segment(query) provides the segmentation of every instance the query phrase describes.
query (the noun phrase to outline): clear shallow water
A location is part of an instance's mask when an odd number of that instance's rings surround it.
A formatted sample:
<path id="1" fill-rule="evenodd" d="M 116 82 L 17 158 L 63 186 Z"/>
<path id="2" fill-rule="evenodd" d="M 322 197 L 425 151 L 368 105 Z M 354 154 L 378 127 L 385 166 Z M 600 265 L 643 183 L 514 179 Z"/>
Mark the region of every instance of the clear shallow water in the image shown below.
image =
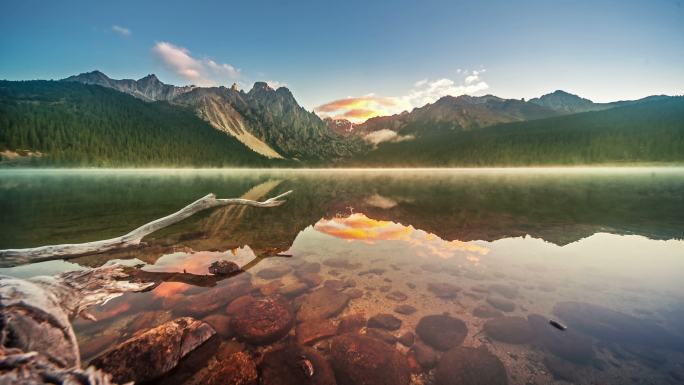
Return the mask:
<path id="1" fill-rule="evenodd" d="M 247 263 L 248 278 L 256 292 L 269 295 L 303 281 L 299 271 L 304 263 L 320 263 L 319 279 L 353 297 L 332 321 L 354 314 L 394 314 L 402 324 L 392 335 L 414 332 L 422 316 L 446 313 L 463 321 L 468 329 L 462 346 L 484 346 L 504 364 L 510 384 L 561 383 L 562 377 L 578 383 L 679 383 L 684 377 L 684 284 L 684 171 L 679 169 L 538 169 L 534 170 L 272 171 L 243 170 L 219 171 L 0 171 L 0 248 L 95 240 L 120 235 L 143 223 L 165 215 L 212 191 L 221 197 L 267 198 L 290 189 L 296 190 L 286 205 L 272 209 L 228 207 L 198 215 L 148 238 L 144 249 L 1 269 L 2 274 L 26 276 L 101 265 L 111 260 L 144 263 L 147 271 L 205 275 L 209 264 L 219 258 Z M 205 281 L 174 276 L 150 292 L 124 295 L 95 310 L 99 322 L 77 321 L 75 325 L 86 361 L 139 331 L 187 314 L 200 318 L 224 315 L 231 296 L 214 295 L 230 285 L 230 278 L 210 287 Z M 512 344 L 510 335 L 521 335 L 518 321 L 535 318 L 535 314 L 567 324 L 572 338 L 560 337 L 534 323 L 530 337 Z M 496 316 L 520 317 L 515 322 L 508 318 L 498 326 L 474 309 L 497 306 Z M 424 369 L 412 376 L 413 383 L 432 383 L 434 370 Z M 269 279 L 259 271 L 285 265 L 285 275 Z M 398 305 L 410 305 L 417 310 L 409 315 L 393 312 Z M 253 353 L 273 349 L 276 344 L 243 347 Z M 256 258 L 281 253 L 291 254 L 292 258 Z M 305 294 L 288 298 L 296 309 Z M 406 354 L 410 349 L 398 342 L 394 348 Z M 326 353 L 326 338 L 315 345 Z"/>

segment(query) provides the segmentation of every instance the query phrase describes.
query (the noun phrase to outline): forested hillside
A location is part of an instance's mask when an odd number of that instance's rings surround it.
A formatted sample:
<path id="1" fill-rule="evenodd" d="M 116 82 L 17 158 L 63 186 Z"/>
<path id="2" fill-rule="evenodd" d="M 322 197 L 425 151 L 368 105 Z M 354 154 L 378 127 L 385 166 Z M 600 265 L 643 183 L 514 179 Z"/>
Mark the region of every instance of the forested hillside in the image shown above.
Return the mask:
<path id="1" fill-rule="evenodd" d="M 39 81 L 9 82 L 0 80 L 0 151 L 32 151 L 42 153 L 42 157 L 35 157 L 29 162 L 34 165 L 79 166 L 137 166 L 181 166 L 185 167 L 202 166 L 207 167 L 230 166 L 268 166 L 278 161 L 268 160 L 249 149 L 231 136 L 216 130 L 189 110 L 163 102 L 148 103 L 123 93 L 102 87 L 69 82 Z"/>
<path id="2" fill-rule="evenodd" d="M 425 135 L 412 140 L 380 144 L 378 148 L 352 161 L 348 165 L 361 166 L 428 166 L 439 167 L 454 166 L 563 165 L 610 163 L 655 162 L 684 162 L 684 97 L 673 97 L 668 99 L 652 101 L 606 110 L 545 119 L 503 124 L 477 130 L 456 132 L 452 130 L 424 127 Z"/>

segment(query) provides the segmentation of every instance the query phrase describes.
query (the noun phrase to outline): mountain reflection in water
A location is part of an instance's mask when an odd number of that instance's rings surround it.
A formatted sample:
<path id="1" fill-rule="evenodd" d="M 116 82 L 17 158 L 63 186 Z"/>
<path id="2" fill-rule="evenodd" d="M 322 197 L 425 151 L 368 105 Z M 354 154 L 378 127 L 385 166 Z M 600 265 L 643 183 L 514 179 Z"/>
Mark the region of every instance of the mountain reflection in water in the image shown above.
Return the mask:
<path id="1" fill-rule="evenodd" d="M 88 241 L 118 235 L 152 219 L 160 217 L 209 192 L 258 200 L 292 189 L 296 190 L 285 205 L 274 209 L 226 207 L 203 213 L 148 237 L 145 248 L 76 258 L 66 262 L 49 262 L 0 270 L 4 274 L 27 276 L 114 262 L 143 265 L 142 270 L 160 284 L 148 292 L 123 295 L 92 311 L 98 322 L 78 320 L 75 325 L 85 361 L 138 332 L 179 316 L 190 316 L 216 323 L 226 321 L 226 309 L 237 291 L 257 296 L 283 294 L 296 310 L 309 294 L 327 287 L 350 301 L 329 318 L 335 323 L 358 313 L 367 318 L 387 312 L 402 321 L 396 330 L 382 331 L 370 326 L 361 331 L 387 341 L 410 360 L 430 350 L 439 358 L 443 353 L 429 347 L 430 337 L 418 332 L 416 347 L 394 341 L 409 332 L 414 333 L 425 316 L 445 314 L 463 321 L 467 329 L 462 346 L 484 347 L 505 365 L 508 383 L 678 383 L 684 376 L 684 288 L 681 284 L 684 259 L 684 172 L 677 169 L 647 169 L 622 171 L 454 171 L 332 172 L 260 171 L 203 172 L 178 171 L 134 172 L 0 172 L 0 247 L 24 247 L 42 244 Z M 283 341 L 263 346 L 246 345 L 223 325 L 216 325 L 222 334 L 216 353 L 236 344 L 253 355 L 281 346 Z M 208 265 L 219 259 L 237 262 L 247 272 L 226 278 L 207 275 Z M 432 384 L 436 369 L 421 356 L 411 382 Z M 195 362 L 183 375 L 176 373 L 160 382 L 183 383 L 207 363 Z M 311 342 L 328 356 L 330 335 Z M 557 319 L 568 326 L 566 333 L 550 327 L 548 319 Z M 290 331 L 294 342 L 303 325 L 299 324 Z"/>

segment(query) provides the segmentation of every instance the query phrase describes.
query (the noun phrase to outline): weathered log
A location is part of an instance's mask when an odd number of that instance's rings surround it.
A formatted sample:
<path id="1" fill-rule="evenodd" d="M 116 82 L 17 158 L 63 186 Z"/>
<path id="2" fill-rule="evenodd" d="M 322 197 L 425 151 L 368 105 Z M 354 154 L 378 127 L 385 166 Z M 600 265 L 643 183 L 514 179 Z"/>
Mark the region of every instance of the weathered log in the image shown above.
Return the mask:
<path id="1" fill-rule="evenodd" d="M 124 266 L 113 265 L 99 268 L 67 272 L 54 276 L 42 276 L 25 279 L 4 276 L 0 276 L 0 384 L 11 383 L 41 384 L 45 383 L 58 384 L 94 384 L 105 385 L 110 384 L 109 376 L 98 370 L 90 368 L 84 370 L 80 369 L 80 358 L 78 345 L 70 320 L 79 315 L 84 315 L 89 307 L 106 302 L 126 292 L 143 291 L 153 283 L 125 281 L 129 277 L 124 271 Z"/>
<path id="2" fill-rule="evenodd" d="M 211 208 L 230 205 L 240 205 L 256 207 L 274 207 L 279 206 L 285 202 L 282 198 L 288 195 L 293 191 L 289 191 L 264 201 L 257 201 L 239 198 L 227 199 L 217 199 L 215 194 L 210 194 L 194 202 L 174 213 L 141 226 L 122 236 L 105 240 L 76 244 L 67 244 L 43 246 L 34 248 L 0 250 L 0 267 L 9 267 L 27 263 L 58 259 L 65 259 L 78 256 L 101 253 L 113 250 L 139 246 L 144 237 L 159 230 L 181 221 L 201 211 Z"/>

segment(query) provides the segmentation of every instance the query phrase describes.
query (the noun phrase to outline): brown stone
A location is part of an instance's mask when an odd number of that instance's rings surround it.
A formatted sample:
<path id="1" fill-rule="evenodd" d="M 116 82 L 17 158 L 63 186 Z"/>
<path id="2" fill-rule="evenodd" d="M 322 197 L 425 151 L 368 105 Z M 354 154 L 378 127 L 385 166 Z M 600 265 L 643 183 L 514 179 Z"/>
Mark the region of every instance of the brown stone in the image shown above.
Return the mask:
<path id="1" fill-rule="evenodd" d="M 340 321 L 338 327 L 338 333 L 343 334 L 351 332 L 357 333 L 364 327 L 366 326 L 367 321 L 364 314 L 356 313 L 354 314 L 348 315 L 340 318 Z"/>
<path id="2" fill-rule="evenodd" d="M 335 268 L 346 269 L 357 269 L 361 267 L 361 263 L 351 263 L 348 259 L 344 258 L 327 258 L 323 263 L 324 265 Z"/>
<path id="3" fill-rule="evenodd" d="M 354 288 L 356 289 L 352 289 L 345 291 L 345 295 L 346 293 L 348 295 L 350 299 L 355 299 L 359 298 L 363 296 L 363 291 L 360 289 Z"/>
<path id="4" fill-rule="evenodd" d="M 185 382 L 184 385 L 257 385 L 258 375 L 256 365 L 251 357 L 244 352 L 236 352 L 223 359 L 216 359 L 210 360 L 208 366 L 201 371 L 189 381 Z"/>
<path id="5" fill-rule="evenodd" d="M 462 320 L 446 315 L 431 315 L 421 318 L 416 328 L 416 332 L 425 343 L 439 350 L 444 351 L 461 344 L 464 340 L 468 333 L 467 327 Z"/>
<path id="6" fill-rule="evenodd" d="M 484 325 L 484 330 L 489 337 L 499 341 L 514 344 L 521 344 L 529 342 L 532 340 L 532 332 L 529 326 L 527 319 L 520 317 L 499 317 L 488 320 Z"/>
<path id="7" fill-rule="evenodd" d="M 368 327 L 372 327 L 377 328 L 389 330 L 396 330 L 401 327 L 402 321 L 396 317 L 391 314 L 382 313 L 384 314 L 378 314 L 370 318 L 367 323 Z"/>
<path id="8" fill-rule="evenodd" d="M 349 301 L 349 297 L 344 293 L 326 287 L 322 287 L 306 295 L 302 302 L 297 314 L 297 319 L 300 321 L 329 318 L 341 312 L 346 306 Z"/>
<path id="9" fill-rule="evenodd" d="M 259 367 L 261 374 L 261 385 L 336 385 L 336 381 L 332 368 L 322 354 L 312 348 L 290 344 L 281 349 L 275 350 L 265 354 L 263 359 Z"/>
<path id="10" fill-rule="evenodd" d="M 440 360 L 436 372 L 436 381 L 438 385 L 507 385 L 508 381 L 507 374 L 504 366 L 499 359 L 484 348 L 454 347 L 444 354 Z"/>
<path id="11" fill-rule="evenodd" d="M 410 347 L 414 344 L 415 338 L 415 334 L 411 332 L 406 332 L 399 336 L 397 339 L 398 342 L 405 346 Z"/>
<path id="12" fill-rule="evenodd" d="M 493 284 L 489 286 L 490 291 L 498 294 L 506 298 L 511 299 L 518 297 L 518 287 L 514 285 L 508 284 Z"/>
<path id="13" fill-rule="evenodd" d="M 263 285 L 262 284 L 259 288 L 260 293 L 265 296 L 269 296 L 274 294 L 278 292 L 279 288 L 283 286 L 283 283 L 279 280 L 275 280 Z"/>
<path id="14" fill-rule="evenodd" d="M 419 341 L 416 341 L 411 348 L 411 352 L 423 369 L 428 370 L 434 367 L 437 363 L 439 358 L 439 354 L 433 349 L 429 346 Z"/>
<path id="15" fill-rule="evenodd" d="M 142 382 L 151 380 L 162 376 L 177 366 L 180 360 L 215 334 L 214 329 L 207 323 L 188 317 L 183 317 L 165 323 L 129 339 L 119 344 L 92 361 L 91 364 L 112 375 L 114 382 L 124 383 L 129 381 Z"/>
<path id="16" fill-rule="evenodd" d="M 458 293 L 461 289 L 454 285 L 447 283 L 428 283 L 428 290 L 440 298 L 447 299 L 456 297 Z"/>
<path id="17" fill-rule="evenodd" d="M 410 380 L 410 370 L 406 358 L 391 346 L 379 340 L 370 337 L 354 334 L 346 334 L 333 338 L 331 346 L 331 359 L 336 376 L 339 385 L 407 385 Z"/>
<path id="18" fill-rule="evenodd" d="M 174 309 L 175 313 L 189 314 L 198 317 L 202 317 L 211 313 L 231 302 L 236 298 L 250 292 L 253 288 L 249 276 L 244 273 L 240 275 L 221 281 L 216 287 L 206 290 L 201 293 L 184 298 L 181 303 L 176 305 Z"/>
<path id="19" fill-rule="evenodd" d="M 323 278 L 317 273 L 309 272 L 299 272 L 299 270 L 296 274 L 299 279 L 310 287 L 315 287 L 319 285 L 323 282 Z"/>
<path id="20" fill-rule="evenodd" d="M 370 337 L 380 340 L 388 344 L 393 345 L 396 343 L 397 339 L 395 336 L 386 330 L 372 327 L 367 327 L 365 334 Z"/>
<path id="21" fill-rule="evenodd" d="M 417 309 L 411 305 L 403 304 L 395 307 L 394 310 L 397 313 L 405 315 L 409 315 L 415 313 Z"/>
<path id="22" fill-rule="evenodd" d="M 235 263 L 230 261 L 222 260 L 212 262 L 208 268 L 209 273 L 216 275 L 228 275 L 236 273 L 241 270 L 239 266 Z"/>
<path id="23" fill-rule="evenodd" d="M 309 289 L 309 285 L 303 282 L 298 281 L 293 283 L 287 284 L 283 286 L 279 289 L 279 293 L 288 297 L 294 297 L 299 295 L 305 292 Z"/>
<path id="24" fill-rule="evenodd" d="M 388 294 L 387 294 L 386 298 L 396 301 L 404 301 L 408 299 L 408 297 L 405 293 L 398 291 L 394 291 Z"/>
<path id="25" fill-rule="evenodd" d="M 486 300 L 490 305 L 499 310 L 506 312 L 510 312 L 514 311 L 516 306 L 514 302 L 497 296 L 489 296 Z"/>
<path id="26" fill-rule="evenodd" d="M 237 335 L 241 338 L 249 343 L 260 345 L 271 343 L 285 336 L 291 328 L 294 320 L 293 314 L 290 305 L 281 297 L 275 296 L 260 298 L 254 298 L 243 306 L 242 311 L 234 315 L 232 319 L 231 325 Z"/>
<path id="27" fill-rule="evenodd" d="M 115 334 L 107 333 L 96 336 L 87 338 L 84 342 L 79 344 L 80 353 L 82 358 L 89 358 L 94 356 L 106 350 L 115 344 L 119 336 Z"/>
<path id="28" fill-rule="evenodd" d="M 297 342 L 302 345 L 307 345 L 312 344 L 322 339 L 334 336 L 337 332 L 338 328 L 332 321 L 319 319 L 302 322 L 296 328 L 296 334 Z"/>

